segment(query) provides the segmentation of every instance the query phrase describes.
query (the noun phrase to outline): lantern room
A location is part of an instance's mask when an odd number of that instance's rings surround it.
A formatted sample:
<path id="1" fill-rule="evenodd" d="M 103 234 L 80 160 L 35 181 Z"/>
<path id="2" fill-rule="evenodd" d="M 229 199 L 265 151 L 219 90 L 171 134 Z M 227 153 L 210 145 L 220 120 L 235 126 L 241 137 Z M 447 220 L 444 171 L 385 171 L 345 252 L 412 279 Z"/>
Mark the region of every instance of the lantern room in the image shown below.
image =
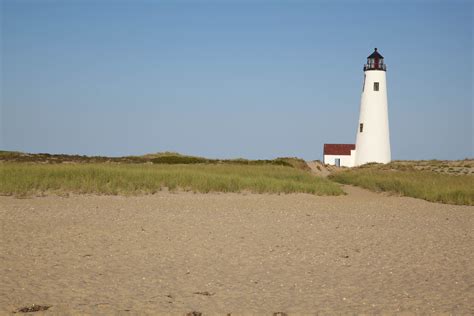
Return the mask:
<path id="1" fill-rule="evenodd" d="M 377 48 L 375 48 L 373 53 L 369 56 L 367 58 L 367 63 L 364 67 L 364 71 L 373 70 L 381 70 L 386 71 L 386 66 L 384 63 L 384 57 L 378 52 Z"/>

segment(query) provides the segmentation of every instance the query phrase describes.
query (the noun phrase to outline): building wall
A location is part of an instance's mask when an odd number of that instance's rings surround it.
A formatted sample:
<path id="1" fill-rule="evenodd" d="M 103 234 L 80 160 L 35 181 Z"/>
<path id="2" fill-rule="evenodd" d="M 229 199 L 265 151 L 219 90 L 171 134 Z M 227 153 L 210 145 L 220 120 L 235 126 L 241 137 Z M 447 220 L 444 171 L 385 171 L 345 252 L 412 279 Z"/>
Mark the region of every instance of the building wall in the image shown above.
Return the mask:
<path id="1" fill-rule="evenodd" d="M 357 151 L 355 161 L 356 166 L 371 162 L 388 163 L 391 159 L 389 132 L 388 110 L 387 97 L 386 72 L 381 70 L 369 70 L 364 72 L 365 78 L 364 86 L 361 99 L 359 123 L 357 127 L 356 147 Z M 374 91 L 374 82 L 379 82 L 379 91 Z M 360 124 L 363 124 L 363 131 L 360 133 Z"/>
<path id="2" fill-rule="evenodd" d="M 324 155 L 324 163 L 326 164 L 335 165 L 335 159 L 339 158 L 340 160 L 340 165 L 346 167 L 353 167 L 355 162 L 355 150 L 351 150 L 351 155 Z"/>

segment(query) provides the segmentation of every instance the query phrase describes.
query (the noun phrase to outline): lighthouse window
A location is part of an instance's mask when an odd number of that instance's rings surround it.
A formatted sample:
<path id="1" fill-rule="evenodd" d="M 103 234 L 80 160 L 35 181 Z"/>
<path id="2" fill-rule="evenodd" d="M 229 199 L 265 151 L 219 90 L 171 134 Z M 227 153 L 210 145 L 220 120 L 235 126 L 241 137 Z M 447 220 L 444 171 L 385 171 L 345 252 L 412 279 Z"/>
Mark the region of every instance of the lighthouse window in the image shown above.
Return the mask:
<path id="1" fill-rule="evenodd" d="M 374 91 L 379 91 L 379 82 L 374 82 Z"/>
<path id="2" fill-rule="evenodd" d="M 363 123 L 360 123 L 359 129 L 361 133 L 362 131 L 363 133 Z"/>

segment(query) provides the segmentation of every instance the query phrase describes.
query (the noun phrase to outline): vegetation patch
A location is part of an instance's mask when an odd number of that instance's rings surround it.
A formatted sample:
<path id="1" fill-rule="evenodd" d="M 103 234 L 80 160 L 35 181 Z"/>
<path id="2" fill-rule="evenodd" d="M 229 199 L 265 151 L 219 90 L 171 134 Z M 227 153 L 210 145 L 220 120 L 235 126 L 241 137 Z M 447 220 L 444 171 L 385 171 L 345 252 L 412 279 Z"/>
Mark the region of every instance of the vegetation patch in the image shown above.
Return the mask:
<path id="1" fill-rule="evenodd" d="M 45 305 L 38 305 L 34 304 L 30 306 L 26 306 L 18 309 L 16 312 L 23 313 L 29 313 L 48 310 L 51 306 Z"/>
<path id="2" fill-rule="evenodd" d="M 381 164 L 366 164 L 360 168 L 370 168 L 375 167 L 382 170 L 394 170 L 405 171 L 422 170 L 429 171 L 446 174 L 474 174 L 474 160 L 470 159 L 466 159 L 462 160 L 416 160 L 394 161 L 388 164 L 383 165 Z"/>
<path id="3" fill-rule="evenodd" d="M 153 194 L 165 188 L 172 190 L 181 190 L 206 193 L 211 192 L 242 192 L 265 193 L 306 193 L 318 195 L 337 195 L 344 194 L 339 185 L 324 178 L 316 177 L 305 171 L 283 165 L 261 164 L 234 164 L 230 163 L 198 164 L 109 164 L 103 163 L 71 164 L 53 164 L 2 162 L 0 166 L 0 194 L 7 195 L 22 196 L 41 195 L 47 193 L 62 195 L 70 193 L 83 194 L 129 195 L 146 194 Z"/>
<path id="4" fill-rule="evenodd" d="M 421 170 L 409 165 L 402 166 L 390 164 L 385 165 L 371 164 L 360 167 L 333 173 L 329 178 L 339 183 L 360 186 L 373 191 L 386 192 L 391 192 L 406 196 L 424 199 L 429 201 L 461 205 L 474 205 L 474 177 L 471 175 L 455 175 Z"/>
<path id="5" fill-rule="evenodd" d="M 210 163 L 213 161 L 205 158 L 189 156 L 173 155 L 174 156 L 169 155 L 171 156 L 162 156 L 155 158 L 151 159 L 151 162 L 155 164 L 191 164 L 206 163 Z"/>
<path id="6" fill-rule="evenodd" d="M 168 152 L 149 154 L 138 156 L 111 157 L 99 156 L 90 156 L 55 154 L 42 153 L 34 154 L 9 151 L 0 151 L 0 161 L 9 162 L 34 163 L 60 164 L 65 163 L 87 163 L 91 164 L 102 163 L 141 164 L 147 163 L 160 164 L 221 164 L 244 165 L 272 165 L 292 167 L 298 169 L 310 171 L 310 169 L 303 159 L 295 158 L 278 158 L 270 160 L 225 159 L 211 159 L 200 157 L 184 155 L 173 152 Z"/>

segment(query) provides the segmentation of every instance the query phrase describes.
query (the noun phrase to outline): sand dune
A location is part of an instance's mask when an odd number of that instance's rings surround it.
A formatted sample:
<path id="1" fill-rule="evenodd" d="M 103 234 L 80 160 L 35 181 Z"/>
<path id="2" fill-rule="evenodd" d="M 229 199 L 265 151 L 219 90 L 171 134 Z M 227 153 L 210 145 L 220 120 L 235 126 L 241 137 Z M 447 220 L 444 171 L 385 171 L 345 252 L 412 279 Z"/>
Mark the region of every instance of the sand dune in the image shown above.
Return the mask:
<path id="1" fill-rule="evenodd" d="M 396 312 L 473 314 L 474 307 L 474 207 L 437 204 L 410 198 L 388 196 L 348 187 L 349 195 L 341 197 L 320 197 L 302 194 L 283 195 L 166 193 L 137 197 L 105 196 L 42 197 L 27 199 L 0 197 L 1 238 L 0 312 L 7 313 L 35 304 L 52 306 L 44 313 L 106 313 L 141 314 L 202 312 L 206 314 L 222 313 L 245 314 L 340 312 L 387 313 Z"/>

